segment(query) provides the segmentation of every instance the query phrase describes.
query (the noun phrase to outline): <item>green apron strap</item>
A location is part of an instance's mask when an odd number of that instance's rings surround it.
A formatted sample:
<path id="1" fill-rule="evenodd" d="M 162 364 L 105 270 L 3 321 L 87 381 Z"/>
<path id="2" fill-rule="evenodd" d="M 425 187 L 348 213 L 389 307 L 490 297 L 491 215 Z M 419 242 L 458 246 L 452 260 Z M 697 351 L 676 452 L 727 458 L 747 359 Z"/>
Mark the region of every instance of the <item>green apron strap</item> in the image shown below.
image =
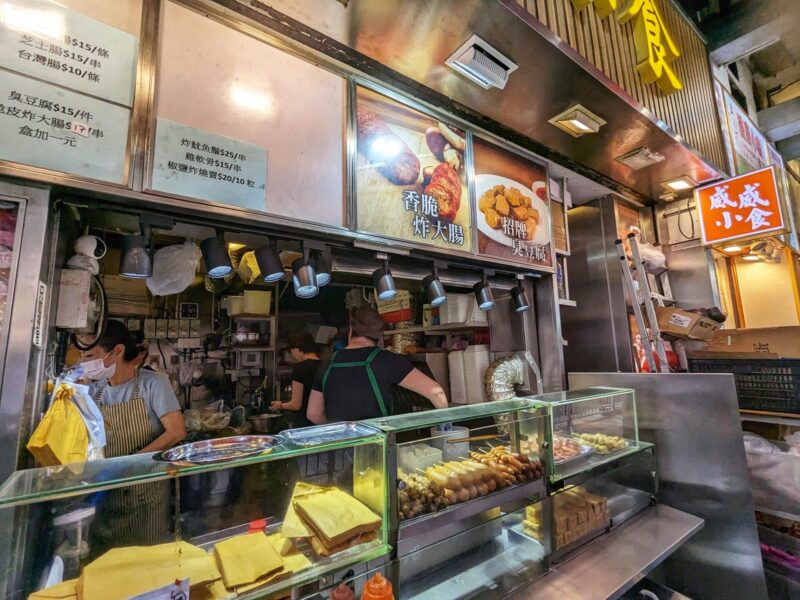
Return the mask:
<path id="1" fill-rule="evenodd" d="M 372 389 L 377 401 L 382 416 L 386 417 L 390 415 L 386 408 L 382 393 L 375 377 L 371 364 L 379 353 L 381 348 L 376 347 L 370 354 L 365 362 L 365 367 Z"/>
<path id="2" fill-rule="evenodd" d="M 325 372 L 323 377 L 322 384 L 322 393 L 324 394 L 326 386 L 327 381 L 334 364 L 338 351 L 334 352 L 329 363 L 328 367 Z"/>

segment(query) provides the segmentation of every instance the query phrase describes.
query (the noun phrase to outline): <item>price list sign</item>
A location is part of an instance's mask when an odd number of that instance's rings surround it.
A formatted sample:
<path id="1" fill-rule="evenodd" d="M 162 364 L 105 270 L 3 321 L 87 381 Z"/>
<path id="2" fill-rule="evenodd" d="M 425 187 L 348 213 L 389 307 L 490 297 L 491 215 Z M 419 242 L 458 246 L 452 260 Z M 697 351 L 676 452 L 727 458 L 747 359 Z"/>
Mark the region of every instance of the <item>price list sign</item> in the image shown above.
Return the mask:
<path id="1" fill-rule="evenodd" d="M 106 25 L 79 13 L 46 0 L 0 0 L 0 66 L 128 107 L 132 105 L 137 48 L 136 38 L 125 32 Z"/>

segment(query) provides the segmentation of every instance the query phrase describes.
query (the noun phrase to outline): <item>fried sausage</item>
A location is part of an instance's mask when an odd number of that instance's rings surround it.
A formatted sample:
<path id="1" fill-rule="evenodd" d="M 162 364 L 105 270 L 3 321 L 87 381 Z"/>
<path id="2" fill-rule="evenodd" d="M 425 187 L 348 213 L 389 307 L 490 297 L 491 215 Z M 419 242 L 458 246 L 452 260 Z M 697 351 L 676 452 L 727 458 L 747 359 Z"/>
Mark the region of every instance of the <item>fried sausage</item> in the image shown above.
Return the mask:
<path id="1" fill-rule="evenodd" d="M 387 124 L 376 114 L 360 107 L 357 111 L 357 142 L 358 150 L 372 162 L 379 163 L 378 171 L 396 185 L 409 185 L 416 182 L 420 173 L 420 163 L 418 158 L 405 142 L 391 130 Z"/>
<path id="2" fill-rule="evenodd" d="M 438 128 L 430 127 L 425 130 L 425 137 L 426 143 L 431 152 L 439 162 L 444 162 L 444 151 L 447 141 Z"/>
<path id="3" fill-rule="evenodd" d="M 441 163 L 435 167 L 429 183 L 424 189 L 424 193 L 435 198 L 437 202 L 438 210 L 438 217 L 443 221 L 453 221 L 457 215 L 460 206 L 462 190 L 461 182 L 457 173 L 449 164 Z"/>

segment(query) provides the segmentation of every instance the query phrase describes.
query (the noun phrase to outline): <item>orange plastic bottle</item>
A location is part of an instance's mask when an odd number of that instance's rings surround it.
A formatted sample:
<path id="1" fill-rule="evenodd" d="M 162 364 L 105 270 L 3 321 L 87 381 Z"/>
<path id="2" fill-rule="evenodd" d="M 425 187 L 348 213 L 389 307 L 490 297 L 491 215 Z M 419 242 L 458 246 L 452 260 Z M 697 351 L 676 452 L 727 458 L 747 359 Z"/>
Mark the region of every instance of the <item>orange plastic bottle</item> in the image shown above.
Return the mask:
<path id="1" fill-rule="evenodd" d="M 361 600 L 394 600 L 391 582 L 386 579 L 381 573 L 378 573 L 367 581 L 362 592 Z"/>
<path id="2" fill-rule="evenodd" d="M 330 597 L 330 600 L 355 600 L 355 596 L 352 590 L 344 583 L 342 583 L 334 590 Z"/>

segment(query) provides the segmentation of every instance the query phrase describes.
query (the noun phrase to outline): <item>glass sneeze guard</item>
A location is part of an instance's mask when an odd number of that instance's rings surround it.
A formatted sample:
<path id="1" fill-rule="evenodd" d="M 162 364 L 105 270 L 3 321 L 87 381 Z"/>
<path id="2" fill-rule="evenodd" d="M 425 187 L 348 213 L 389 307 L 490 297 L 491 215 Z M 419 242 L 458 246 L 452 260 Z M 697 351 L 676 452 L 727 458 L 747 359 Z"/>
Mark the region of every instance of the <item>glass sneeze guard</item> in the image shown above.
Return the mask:
<path id="1" fill-rule="evenodd" d="M 13 473 L 0 487 L 0 508 L 14 507 L 46 500 L 56 500 L 98 491 L 122 487 L 135 483 L 149 482 L 221 470 L 319 453 L 334 450 L 359 446 L 382 441 L 384 436 L 377 430 L 374 435 L 357 439 L 321 443 L 315 446 L 301 447 L 286 441 L 264 453 L 214 464 L 196 464 L 163 462 L 155 459 L 158 453 L 139 454 L 74 464 L 20 470 Z"/>

